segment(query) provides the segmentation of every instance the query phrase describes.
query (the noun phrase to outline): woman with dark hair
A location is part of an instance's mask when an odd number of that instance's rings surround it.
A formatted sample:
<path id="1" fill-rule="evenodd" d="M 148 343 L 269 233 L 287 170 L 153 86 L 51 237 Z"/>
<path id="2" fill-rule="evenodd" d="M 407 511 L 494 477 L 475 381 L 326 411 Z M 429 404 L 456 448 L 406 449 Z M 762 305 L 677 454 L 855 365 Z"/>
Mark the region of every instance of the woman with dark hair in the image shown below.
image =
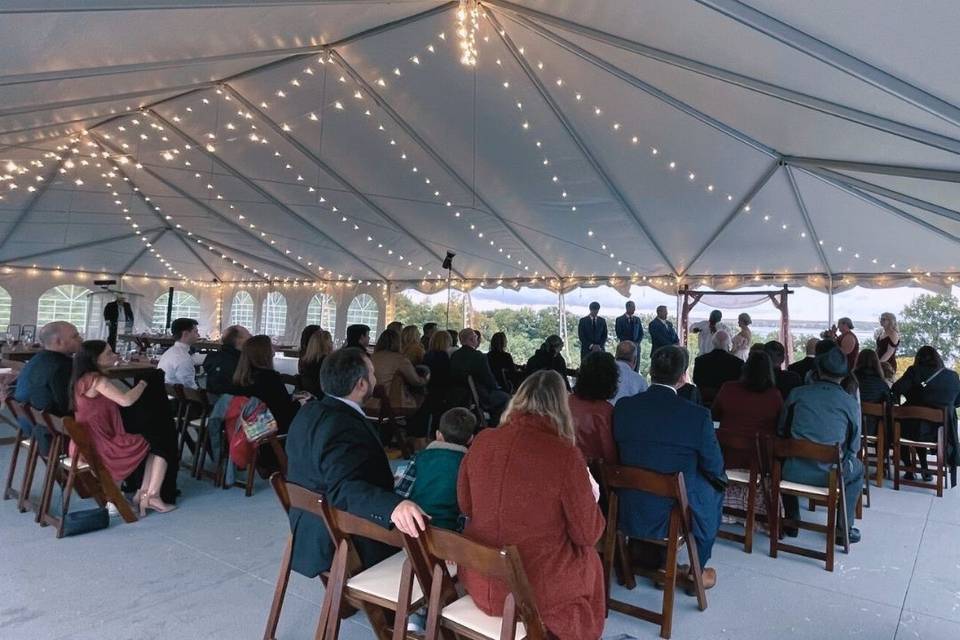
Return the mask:
<path id="1" fill-rule="evenodd" d="M 232 394 L 257 398 L 264 402 L 276 420 L 279 432 L 285 435 L 301 404 L 292 399 L 280 375 L 273 367 L 273 347 L 270 337 L 266 335 L 257 335 L 247 340 L 242 349 L 240 358 L 234 376 Z"/>
<path id="2" fill-rule="evenodd" d="M 383 387 L 389 395 L 391 407 L 395 410 L 407 410 L 419 408 L 423 400 L 422 391 L 429 381 L 429 372 L 423 376 L 401 352 L 401 339 L 399 333 L 388 329 L 379 336 L 371 360 L 374 365 L 377 383 Z M 379 400 L 371 398 L 366 405 L 375 410 L 379 409 Z"/>
<path id="3" fill-rule="evenodd" d="M 890 386 L 887 381 L 877 352 L 871 349 L 864 349 L 859 353 L 854 373 L 858 382 L 860 393 L 861 402 L 881 403 L 890 397 Z"/>
<path id="4" fill-rule="evenodd" d="M 496 380 L 500 387 L 510 394 L 518 387 L 518 371 L 511 354 L 506 351 L 507 339 L 505 332 L 497 332 L 491 336 L 489 350 L 487 356 L 490 367 Z"/>
<path id="5" fill-rule="evenodd" d="M 304 360 L 304 356 L 307 350 L 310 338 L 322 328 L 318 325 L 308 325 L 302 330 L 300 339 L 299 350 L 298 373 L 302 374 L 305 365 Z"/>
<path id="6" fill-rule="evenodd" d="M 76 421 L 87 426 L 93 444 L 113 480 L 119 484 L 144 464 L 142 484 L 132 499 L 139 508 L 140 515 L 145 516 L 148 508 L 163 513 L 176 508 L 160 500 L 159 493 L 167 468 L 167 461 L 153 451 L 144 436 L 126 433 L 119 407 L 129 407 L 140 398 L 148 384 L 142 380 L 129 390 L 123 391 L 102 374 L 105 369 L 116 364 L 117 356 L 105 341 L 91 340 L 82 343 L 80 351 L 75 355 L 70 387 L 70 395 Z M 75 445 L 70 442 L 70 456 L 77 456 Z"/>
<path id="7" fill-rule="evenodd" d="M 957 421 L 957 414 L 953 407 L 960 407 L 960 377 L 956 371 L 945 368 L 942 358 L 933 346 L 923 346 L 917 351 L 914 362 L 893 385 L 892 390 L 894 400 L 899 401 L 901 397 L 905 398 L 905 405 L 925 406 L 936 408 L 947 408 L 948 424 L 944 435 L 946 450 L 946 463 L 951 471 L 951 485 L 956 485 L 956 468 L 960 463 L 960 448 L 958 448 Z M 925 442 L 935 442 L 937 438 L 937 425 L 923 421 L 904 421 L 902 425 L 902 438 Z M 923 480 L 928 481 L 933 478 L 927 471 L 928 466 L 926 456 L 920 455 L 920 462 Z M 913 473 L 905 473 L 905 479 L 913 479 Z"/>
<path id="8" fill-rule="evenodd" d="M 620 373 L 613 355 L 605 352 L 593 352 L 588 355 L 581 365 L 573 393 L 568 396 L 569 406 L 574 422 L 577 445 L 588 462 L 600 460 L 613 464 L 617 462 L 618 458 L 612 432 L 613 407 L 608 400 L 616 395 Z"/>
<path id="9" fill-rule="evenodd" d="M 548 336 L 539 349 L 527 361 L 524 373 L 528 377 L 537 371 L 544 370 L 552 370 L 557 372 L 563 379 L 569 392 L 570 388 L 566 373 L 567 367 L 565 360 L 561 353 L 565 342 L 556 334 Z"/>
<path id="10" fill-rule="evenodd" d="M 323 393 L 320 385 L 319 374 L 323 361 L 334 349 L 332 337 L 329 331 L 320 329 L 311 336 L 304 351 L 301 351 L 300 364 L 300 382 L 301 388 L 317 397 L 321 397 Z"/>

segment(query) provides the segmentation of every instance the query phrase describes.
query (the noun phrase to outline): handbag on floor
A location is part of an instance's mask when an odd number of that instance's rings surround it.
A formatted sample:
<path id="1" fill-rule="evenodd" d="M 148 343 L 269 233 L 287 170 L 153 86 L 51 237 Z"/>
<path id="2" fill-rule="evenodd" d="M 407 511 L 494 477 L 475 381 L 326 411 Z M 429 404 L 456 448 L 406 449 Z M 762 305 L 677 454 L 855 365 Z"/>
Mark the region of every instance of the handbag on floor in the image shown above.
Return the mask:
<path id="1" fill-rule="evenodd" d="M 63 516 L 63 526 L 64 536 L 73 536 L 108 528 L 110 521 L 108 510 L 104 507 L 98 507 L 98 508 L 69 512 Z"/>

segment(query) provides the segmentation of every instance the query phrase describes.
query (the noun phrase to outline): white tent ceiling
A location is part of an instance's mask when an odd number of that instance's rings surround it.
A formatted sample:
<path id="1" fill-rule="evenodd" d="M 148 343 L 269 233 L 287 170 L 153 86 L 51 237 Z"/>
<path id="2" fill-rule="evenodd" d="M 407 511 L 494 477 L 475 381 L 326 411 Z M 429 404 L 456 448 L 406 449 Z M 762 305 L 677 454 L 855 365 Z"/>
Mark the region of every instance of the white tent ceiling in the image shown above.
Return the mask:
<path id="1" fill-rule="evenodd" d="M 953 65 L 960 55 L 960 12 L 950 0 L 925 2 L 921 11 L 896 2 L 868 8 L 853 0 L 793 3 L 782 0 L 662 0 L 656 1 L 484 0 L 477 38 L 479 62 L 473 69 L 459 63 L 455 1 L 230 1 L 0 1 L 0 263 L 206 280 L 283 279 L 433 280 L 445 251 L 456 251 L 455 276 L 491 282 L 503 278 L 716 276 L 730 274 L 935 274 L 953 278 L 960 270 L 960 94 Z"/>

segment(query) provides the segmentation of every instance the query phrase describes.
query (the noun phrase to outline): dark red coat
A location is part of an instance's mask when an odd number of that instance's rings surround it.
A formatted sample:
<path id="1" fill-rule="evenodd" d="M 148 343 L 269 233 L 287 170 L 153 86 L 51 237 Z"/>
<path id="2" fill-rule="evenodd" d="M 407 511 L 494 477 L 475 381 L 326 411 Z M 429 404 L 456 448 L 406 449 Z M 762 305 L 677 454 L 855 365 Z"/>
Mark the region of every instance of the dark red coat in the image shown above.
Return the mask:
<path id="1" fill-rule="evenodd" d="M 577 447 L 559 436 L 551 423 L 544 417 L 519 413 L 497 428 L 485 430 L 478 435 L 461 464 L 458 482 L 458 497 L 461 510 L 469 519 L 463 534 L 470 538 L 491 546 L 515 545 L 519 551 L 541 615 L 548 629 L 561 640 L 595 640 L 600 637 L 604 624 L 604 591 L 602 565 L 595 546 L 604 531 L 604 519 L 593 496 L 585 460 Z M 503 584 L 461 568 L 460 579 L 480 609 L 491 615 L 500 615 L 507 590 Z"/>

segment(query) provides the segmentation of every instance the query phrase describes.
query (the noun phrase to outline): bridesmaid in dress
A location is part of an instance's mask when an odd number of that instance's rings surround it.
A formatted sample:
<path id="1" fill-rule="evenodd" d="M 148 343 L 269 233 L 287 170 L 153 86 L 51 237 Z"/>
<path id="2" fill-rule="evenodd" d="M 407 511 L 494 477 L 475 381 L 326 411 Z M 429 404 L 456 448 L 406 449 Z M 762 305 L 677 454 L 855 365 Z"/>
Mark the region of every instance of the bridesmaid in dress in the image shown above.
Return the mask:
<path id="1" fill-rule="evenodd" d="M 145 517 L 147 509 L 166 512 L 176 508 L 163 502 L 158 495 L 168 465 L 165 459 L 152 452 L 144 436 L 126 433 L 119 408 L 131 406 L 140 398 L 147 384 L 143 379 L 132 389 L 123 391 L 102 374 L 104 369 L 116 364 L 117 356 L 105 341 L 90 340 L 84 342 L 75 357 L 71 383 L 71 394 L 76 422 L 87 425 L 93 444 L 114 481 L 119 484 L 146 461 L 141 488 L 134 494 L 133 503 L 139 506 L 140 515 Z M 70 456 L 77 455 L 73 443 L 70 444 Z"/>
<path id="2" fill-rule="evenodd" d="M 749 327 L 752 323 L 750 315 L 746 313 L 741 313 L 738 317 L 738 325 L 740 329 L 739 333 L 733 336 L 731 346 L 731 353 L 746 362 L 748 356 L 752 340 L 752 333 Z"/>
<path id="3" fill-rule="evenodd" d="M 889 312 L 883 312 L 880 317 L 880 324 L 882 329 L 882 333 L 877 340 L 877 351 L 881 364 L 885 362 L 889 364 L 893 371 L 897 372 L 897 365 L 896 354 L 900 341 L 900 336 L 895 315 Z"/>

